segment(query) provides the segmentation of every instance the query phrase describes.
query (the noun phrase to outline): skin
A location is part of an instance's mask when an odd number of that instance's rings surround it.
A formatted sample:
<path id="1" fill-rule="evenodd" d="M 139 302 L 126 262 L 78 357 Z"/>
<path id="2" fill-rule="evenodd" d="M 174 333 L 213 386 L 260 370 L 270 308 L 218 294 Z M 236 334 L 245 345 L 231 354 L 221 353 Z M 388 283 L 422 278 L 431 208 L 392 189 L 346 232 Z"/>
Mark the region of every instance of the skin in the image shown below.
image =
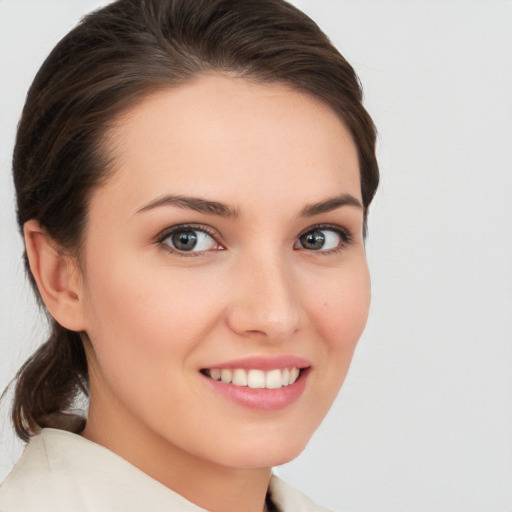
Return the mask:
<path id="1" fill-rule="evenodd" d="M 44 255 L 48 241 L 35 223 L 25 226 L 28 252 L 49 309 L 64 326 L 87 333 L 85 344 L 90 370 L 91 401 L 85 437 L 111 449 L 159 481 L 200 506 L 216 512 L 262 511 L 271 467 L 295 458 L 303 449 L 336 397 L 367 319 L 370 297 L 370 284 L 362 235 L 363 209 L 356 204 L 345 204 L 324 212 L 300 215 L 309 206 L 344 194 L 361 203 L 359 168 L 356 148 L 347 129 L 334 112 L 320 101 L 279 84 L 260 84 L 219 75 L 203 76 L 180 88 L 153 93 L 121 117 L 108 135 L 116 166 L 113 178 L 92 194 L 81 264 Z M 296 355 L 311 363 L 304 394 L 284 409 L 269 411 L 249 409 L 214 391 L 199 370 L 217 363 L 246 357 Z M 159 242 L 158 234 L 182 223 L 206 226 L 215 239 L 206 238 L 208 249 L 191 255 L 169 251 L 169 240 Z M 196 197 L 226 204 L 235 215 L 223 216 L 170 204 L 143 209 L 166 195 Z M 351 234 L 351 243 L 330 229 L 335 250 L 312 250 L 301 245 L 300 235 L 319 224 L 328 224 Z"/>

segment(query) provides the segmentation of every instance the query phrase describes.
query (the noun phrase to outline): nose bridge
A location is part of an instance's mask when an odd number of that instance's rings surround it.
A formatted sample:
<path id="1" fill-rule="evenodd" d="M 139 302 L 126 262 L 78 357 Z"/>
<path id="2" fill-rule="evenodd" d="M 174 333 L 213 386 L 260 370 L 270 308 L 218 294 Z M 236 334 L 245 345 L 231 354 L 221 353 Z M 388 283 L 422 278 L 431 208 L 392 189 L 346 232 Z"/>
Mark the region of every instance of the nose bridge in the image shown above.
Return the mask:
<path id="1" fill-rule="evenodd" d="M 291 335 L 299 326 L 301 315 L 300 301 L 295 289 L 292 270 L 284 255 L 277 250 L 258 251 L 258 252 L 240 260 L 238 264 L 234 284 L 236 288 L 235 298 L 231 306 L 230 323 L 233 330 L 245 334 L 259 334 L 269 340 L 281 340 Z"/>

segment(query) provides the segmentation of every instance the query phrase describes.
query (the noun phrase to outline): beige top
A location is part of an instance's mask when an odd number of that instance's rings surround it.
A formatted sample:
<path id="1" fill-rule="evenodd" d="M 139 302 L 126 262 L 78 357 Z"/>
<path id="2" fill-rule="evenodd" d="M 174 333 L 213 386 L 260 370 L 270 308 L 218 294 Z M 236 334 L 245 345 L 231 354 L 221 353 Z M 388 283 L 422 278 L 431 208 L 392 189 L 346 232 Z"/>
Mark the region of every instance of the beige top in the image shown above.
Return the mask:
<path id="1" fill-rule="evenodd" d="M 76 434 L 56 429 L 44 429 L 41 433 L 31 439 L 19 461 L 0 487 L 0 512 L 198 512 L 205 511 L 155 480 L 113 452 Z M 283 512 L 329 512 L 324 508 L 317 506 L 306 497 L 286 484 L 276 476 L 272 476 L 269 489 L 274 503 Z"/>

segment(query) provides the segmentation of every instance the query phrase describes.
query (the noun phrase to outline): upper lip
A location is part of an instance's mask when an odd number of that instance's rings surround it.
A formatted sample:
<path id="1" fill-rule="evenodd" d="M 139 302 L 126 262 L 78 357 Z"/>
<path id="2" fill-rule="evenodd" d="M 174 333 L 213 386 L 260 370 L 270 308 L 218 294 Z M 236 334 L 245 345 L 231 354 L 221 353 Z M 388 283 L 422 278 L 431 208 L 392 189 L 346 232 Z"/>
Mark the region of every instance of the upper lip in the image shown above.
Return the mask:
<path id="1" fill-rule="evenodd" d="M 202 369 L 244 369 L 248 370 L 253 369 L 258 369 L 266 371 L 277 369 L 282 369 L 295 367 L 301 369 L 307 368 L 311 366 L 311 363 L 305 359 L 300 357 L 289 355 L 283 355 L 285 356 L 271 357 L 259 356 L 243 358 L 239 359 L 222 362 L 202 367 Z"/>

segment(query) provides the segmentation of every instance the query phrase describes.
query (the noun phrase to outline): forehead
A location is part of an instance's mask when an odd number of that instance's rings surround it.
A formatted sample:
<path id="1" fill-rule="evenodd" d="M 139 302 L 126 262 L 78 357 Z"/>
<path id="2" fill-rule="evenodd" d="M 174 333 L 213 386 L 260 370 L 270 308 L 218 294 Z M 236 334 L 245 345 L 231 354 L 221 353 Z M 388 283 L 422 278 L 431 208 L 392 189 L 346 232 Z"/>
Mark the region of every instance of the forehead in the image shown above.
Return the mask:
<path id="1" fill-rule="evenodd" d="M 359 166 L 356 147 L 349 132 L 335 112 L 323 102 L 281 84 L 260 84 L 243 79 L 215 75 L 198 77 L 194 82 L 172 89 L 161 90 L 147 96 L 118 119 L 109 135 L 114 164 L 114 178 L 100 193 L 122 197 L 125 204 L 134 210 L 145 200 L 164 193 L 189 194 L 216 198 L 239 206 L 266 197 L 273 191 L 304 202 L 320 196 L 330 196 L 343 192 L 360 198 Z"/>

